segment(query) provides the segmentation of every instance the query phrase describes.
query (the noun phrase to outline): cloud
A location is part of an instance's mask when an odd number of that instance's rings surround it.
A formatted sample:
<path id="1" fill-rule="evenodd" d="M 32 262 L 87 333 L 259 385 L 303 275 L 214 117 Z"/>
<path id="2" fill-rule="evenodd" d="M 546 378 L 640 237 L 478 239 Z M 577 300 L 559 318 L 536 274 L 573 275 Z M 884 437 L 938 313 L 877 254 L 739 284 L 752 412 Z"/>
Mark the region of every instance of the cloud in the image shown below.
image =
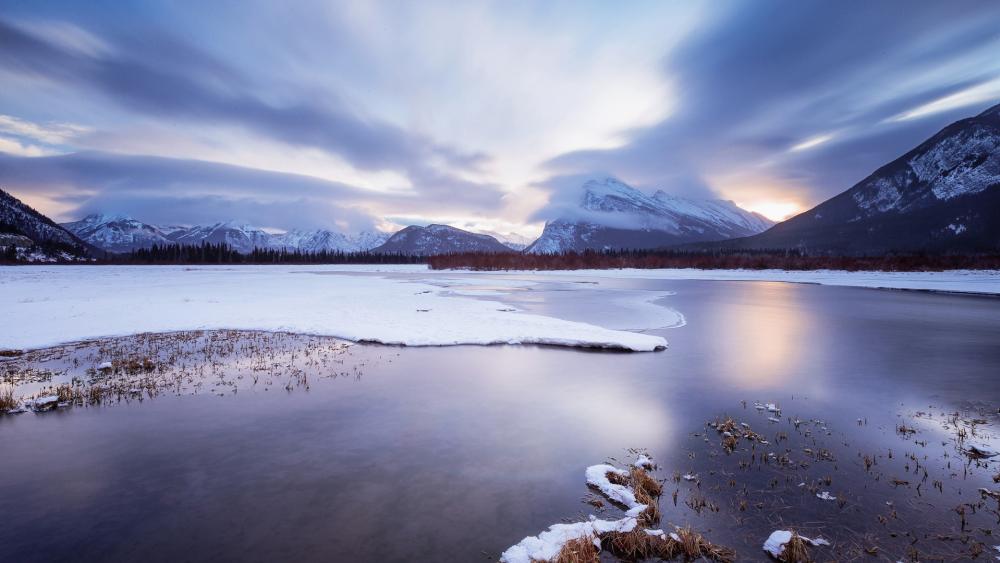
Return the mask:
<path id="1" fill-rule="evenodd" d="M 24 195 L 43 195 L 60 203 L 66 219 L 97 211 L 125 212 L 150 221 L 144 214 L 154 210 L 158 221 L 188 223 L 233 219 L 289 229 L 308 225 L 331 227 L 339 223 L 371 225 L 380 222 L 375 213 L 387 214 L 404 210 L 419 212 L 454 213 L 472 208 L 493 209 L 499 204 L 499 193 L 482 189 L 480 185 L 445 178 L 427 194 L 373 192 L 346 184 L 313 177 L 198 160 L 117 154 L 95 151 L 28 158 L 0 152 L 0 175 L 6 189 Z M 270 207 L 275 215 L 268 220 L 266 213 Z"/>
<path id="2" fill-rule="evenodd" d="M 6 133 L 35 140 L 45 144 L 54 145 L 64 144 L 77 137 L 88 132 L 89 128 L 79 125 L 67 123 L 49 123 L 43 124 L 35 123 L 12 116 L 0 114 L 0 132 Z"/>
<path id="3" fill-rule="evenodd" d="M 872 2 L 846 9 L 835 3 L 755 1 L 729 4 L 702 32 L 691 35 L 665 58 L 662 71 L 673 79 L 678 102 L 673 114 L 656 125 L 635 131 L 624 146 L 611 150 L 569 152 L 549 161 L 551 173 L 562 175 L 594 169 L 611 170 L 638 183 L 662 185 L 668 192 L 677 177 L 697 177 L 727 198 L 740 200 L 739 183 L 731 180 L 741 174 L 757 189 L 772 178 L 777 198 L 781 190 L 797 190 L 802 199 L 816 203 L 846 189 L 878 167 L 899 156 L 954 119 L 976 113 L 989 103 L 984 97 L 959 94 L 1000 75 L 1000 37 L 996 32 L 1000 4 L 976 2 L 924 4 L 902 16 L 892 3 Z M 964 96 L 965 103 L 944 108 L 938 113 L 920 112 L 921 119 L 907 126 L 885 123 L 890 117 L 954 95 Z M 714 179 L 724 177 L 730 180 L 723 185 Z"/>
<path id="4" fill-rule="evenodd" d="M 277 103 L 253 94 L 251 79 L 191 46 L 161 34 L 138 42 L 124 41 L 108 50 L 93 52 L 67 49 L 62 43 L 52 42 L 8 22 L 0 21 L 0 65 L 10 70 L 101 93 L 122 106 L 138 112 L 164 118 L 174 117 L 198 123 L 211 122 L 239 125 L 253 132 L 294 145 L 319 148 L 340 155 L 359 168 L 373 170 L 387 169 L 402 170 L 419 177 L 445 173 L 433 170 L 429 163 L 439 161 L 449 168 L 474 171 L 489 159 L 482 153 L 461 151 L 408 132 L 397 126 L 352 110 L 329 92 L 322 103 L 300 100 Z"/>

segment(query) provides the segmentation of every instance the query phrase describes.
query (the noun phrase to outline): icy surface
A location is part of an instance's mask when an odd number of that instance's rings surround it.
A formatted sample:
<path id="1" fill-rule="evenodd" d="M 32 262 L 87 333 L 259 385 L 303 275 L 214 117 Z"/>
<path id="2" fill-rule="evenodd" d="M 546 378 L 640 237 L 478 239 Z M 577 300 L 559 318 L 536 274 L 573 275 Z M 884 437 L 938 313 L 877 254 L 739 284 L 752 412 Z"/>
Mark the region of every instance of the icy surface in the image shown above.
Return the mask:
<path id="1" fill-rule="evenodd" d="M 949 292 L 995 294 L 1000 294 L 1000 270 L 955 270 L 936 272 L 884 272 L 862 271 L 853 272 L 829 270 L 801 271 L 771 270 L 710 270 L 688 269 L 622 269 L 618 270 L 570 270 L 531 272 L 524 271 L 508 272 L 537 275 L 541 277 L 562 279 L 577 278 L 589 279 L 614 278 L 668 280 L 768 281 L 839 286 L 890 289 L 923 290 Z"/>
<path id="2" fill-rule="evenodd" d="M 634 351 L 651 351 L 667 345 L 662 337 L 599 327 L 591 324 L 513 311 L 501 302 L 445 294 L 447 290 L 426 283 L 374 275 L 342 275 L 337 272 L 365 272 L 364 268 L 284 267 L 196 267 L 37 266 L 0 268 L 0 307 L 5 317 L 0 326 L 0 348 L 35 348 L 83 339 L 139 333 L 205 329 L 275 330 L 334 336 L 351 340 L 415 346 L 522 343 L 626 349 Z"/>

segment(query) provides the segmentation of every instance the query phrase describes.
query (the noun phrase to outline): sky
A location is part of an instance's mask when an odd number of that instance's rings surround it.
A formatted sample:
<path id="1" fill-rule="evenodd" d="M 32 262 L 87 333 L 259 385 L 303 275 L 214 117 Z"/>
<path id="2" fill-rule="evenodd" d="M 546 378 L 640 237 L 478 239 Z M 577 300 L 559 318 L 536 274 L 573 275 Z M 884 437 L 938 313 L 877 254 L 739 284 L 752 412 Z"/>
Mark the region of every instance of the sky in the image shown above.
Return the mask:
<path id="1" fill-rule="evenodd" d="M 950 123 L 1000 102 L 1000 2 L 807 2 L 758 0 L 615 2 L 553 1 L 448 2 L 194 1 L 0 1 L 0 186 L 61 222 L 95 212 L 122 213 L 156 224 L 200 224 L 232 219 L 270 229 L 329 228 L 350 232 L 440 222 L 472 230 L 535 236 L 588 177 L 611 175 L 648 192 L 658 189 L 686 197 L 727 199 L 777 220 L 801 212 L 846 189 Z"/>

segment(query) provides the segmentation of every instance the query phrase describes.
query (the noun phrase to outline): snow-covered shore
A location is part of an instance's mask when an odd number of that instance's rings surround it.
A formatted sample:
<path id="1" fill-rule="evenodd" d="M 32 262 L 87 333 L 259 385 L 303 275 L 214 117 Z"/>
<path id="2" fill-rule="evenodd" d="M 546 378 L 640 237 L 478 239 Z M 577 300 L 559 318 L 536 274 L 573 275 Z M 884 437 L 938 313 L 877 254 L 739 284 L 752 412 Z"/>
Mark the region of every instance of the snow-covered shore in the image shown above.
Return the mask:
<path id="1" fill-rule="evenodd" d="M 500 302 L 448 294 L 443 288 L 414 280 L 394 279 L 379 275 L 336 275 L 340 272 L 371 272 L 373 268 L 338 268 L 319 266 L 150 267 L 132 266 L 21 266 L 0 268 L 0 348 L 36 348 L 85 339 L 148 332 L 162 332 L 203 329 L 234 329 L 284 331 L 333 336 L 351 340 L 415 346 L 436 346 L 466 344 L 540 344 L 650 351 L 666 346 L 662 337 L 619 330 L 611 330 L 590 324 L 519 312 Z M 417 273 L 421 270 L 410 268 L 402 271 Z"/>

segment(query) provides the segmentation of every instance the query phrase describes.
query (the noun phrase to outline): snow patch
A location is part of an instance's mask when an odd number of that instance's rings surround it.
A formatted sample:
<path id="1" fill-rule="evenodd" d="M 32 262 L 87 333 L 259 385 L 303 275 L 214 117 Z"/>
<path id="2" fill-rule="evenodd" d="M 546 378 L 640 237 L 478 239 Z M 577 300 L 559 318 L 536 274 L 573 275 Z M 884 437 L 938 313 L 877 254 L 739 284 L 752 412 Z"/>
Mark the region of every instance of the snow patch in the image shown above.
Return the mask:
<path id="1" fill-rule="evenodd" d="M 771 533 L 763 545 L 764 550 L 776 559 L 780 560 L 786 544 L 791 540 L 793 533 L 787 530 L 778 530 Z M 800 535 L 799 537 L 804 541 L 814 546 L 831 545 L 827 540 L 820 538 L 812 539 Z"/>
<path id="2" fill-rule="evenodd" d="M 663 337 L 600 327 L 551 317 L 510 311 L 503 302 L 446 295 L 446 290 L 426 283 L 374 275 L 342 275 L 338 272 L 366 272 L 358 268 L 334 268 L 319 266 L 150 267 L 132 266 L 0 267 L 0 310 L 4 310 L 4 322 L 0 324 L 0 347 L 30 349 L 86 339 L 149 332 L 224 329 L 284 331 L 338 337 L 350 340 L 413 346 L 438 346 L 468 344 L 535 344 L 651 351 L 667 346 Z"/>

